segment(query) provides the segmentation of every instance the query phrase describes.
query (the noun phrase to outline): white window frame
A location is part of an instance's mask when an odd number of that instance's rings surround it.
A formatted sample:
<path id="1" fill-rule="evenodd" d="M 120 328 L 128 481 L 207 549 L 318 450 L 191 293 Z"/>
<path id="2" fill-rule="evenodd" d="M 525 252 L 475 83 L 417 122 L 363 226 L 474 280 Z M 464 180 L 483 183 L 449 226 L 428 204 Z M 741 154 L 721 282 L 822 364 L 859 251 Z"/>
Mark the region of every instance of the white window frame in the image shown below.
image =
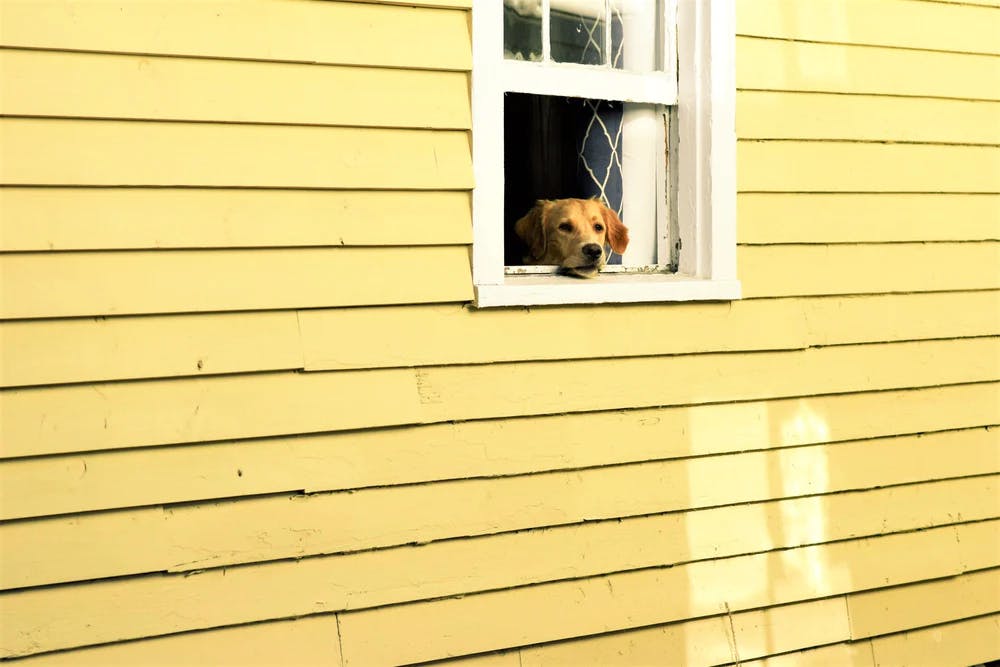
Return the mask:
<path id="1" fill-rule="evenodd" d="M 664 85 L 663 73 L 646 75 L 568 64 L 509 61 L 503 59 L 502 0 L 473 0 L 472 148 L 476 186 L 473 192 L 473 275 L 476 307 L 739 299 L 742 291 L 736 274 L 735 83 L 735 0 L 677 0 L 665 4 L 676 7 L 676 76 L 668 71 L 669 83 Z M 593 90 L 614 90 L 614 99 L 676 106 L 675 145 L 676 191 L 671 193 L 676 205 L 677 240 L 680 248 L 676 273 L 603 273 L 592 280 L 548 275 L 505 275 L 503 252 L 504 169 L 503 96 L 506 91 L 602 99 Z"/>

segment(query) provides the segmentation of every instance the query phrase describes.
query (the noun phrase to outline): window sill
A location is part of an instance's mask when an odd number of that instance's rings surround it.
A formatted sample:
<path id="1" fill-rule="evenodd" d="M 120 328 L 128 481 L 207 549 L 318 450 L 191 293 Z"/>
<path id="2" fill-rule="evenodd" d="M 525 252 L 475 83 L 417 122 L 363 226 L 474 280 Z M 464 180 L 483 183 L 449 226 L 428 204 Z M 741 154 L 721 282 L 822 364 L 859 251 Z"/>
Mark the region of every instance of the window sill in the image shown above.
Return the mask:
<path id="1" fill-rule="evenodd" d="M 710 280 L 675 274 L 603 274 L 591 279 L 581 279 L 559 276 L 518 275 L 506 276 L 500 285 L 476 285 L 475 307 L 480 308 L 545 305 L 693 301 L 728 301 L 742 298 L 739 280 Z"/>

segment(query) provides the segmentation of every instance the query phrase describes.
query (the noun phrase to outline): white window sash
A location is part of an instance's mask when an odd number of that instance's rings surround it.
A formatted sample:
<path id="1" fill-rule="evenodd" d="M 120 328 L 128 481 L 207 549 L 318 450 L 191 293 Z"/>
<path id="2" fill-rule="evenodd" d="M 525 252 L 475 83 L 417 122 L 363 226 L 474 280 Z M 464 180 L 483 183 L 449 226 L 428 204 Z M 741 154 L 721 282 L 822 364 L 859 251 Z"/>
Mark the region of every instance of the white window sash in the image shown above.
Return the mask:
<path id="1" fill-rule="evenodd" d="M 500 64 L 501 79 L 500 86 L 504 91 L 521 93 L 666 105 L 677 105 L 677 82 L 664 72 L 639 73 L 594 66 L 562 63 L 507 60 Z"/>

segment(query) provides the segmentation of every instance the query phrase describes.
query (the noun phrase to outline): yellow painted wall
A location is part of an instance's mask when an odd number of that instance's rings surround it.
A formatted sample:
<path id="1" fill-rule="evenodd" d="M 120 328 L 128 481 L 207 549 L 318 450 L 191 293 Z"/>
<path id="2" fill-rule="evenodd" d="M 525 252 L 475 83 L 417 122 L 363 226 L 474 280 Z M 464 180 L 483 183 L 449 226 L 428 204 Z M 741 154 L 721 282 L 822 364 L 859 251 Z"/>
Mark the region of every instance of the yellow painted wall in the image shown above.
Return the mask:
<path id="1" fill-rule="evenodd" d="M 0 24 L 0 656 L 27 665 L 375 665 L 447 660 L 471 667 L 567 665 L 968 665 L 1000 656 L 1000 5 L 996 0 L 738 0 L 739 272 L 747 299 L 737 302 L 471 311 L 470 0 L 117 2 L 2 0 Z"/>

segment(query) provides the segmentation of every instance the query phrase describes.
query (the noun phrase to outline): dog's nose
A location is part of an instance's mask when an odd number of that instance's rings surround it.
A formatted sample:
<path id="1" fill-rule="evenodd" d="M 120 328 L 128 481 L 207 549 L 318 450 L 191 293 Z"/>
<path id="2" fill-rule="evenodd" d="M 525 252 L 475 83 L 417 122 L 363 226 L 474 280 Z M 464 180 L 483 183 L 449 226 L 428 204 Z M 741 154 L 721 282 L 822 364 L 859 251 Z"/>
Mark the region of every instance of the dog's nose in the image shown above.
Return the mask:
<path id="1" fill-rule="evenodd" d="M 591 244 L 587 244 L 582 247 L 582 254 L 592 260 L 598 259 L 601 255 L 603 251 L 600 245 L 592 243 Z"/>

